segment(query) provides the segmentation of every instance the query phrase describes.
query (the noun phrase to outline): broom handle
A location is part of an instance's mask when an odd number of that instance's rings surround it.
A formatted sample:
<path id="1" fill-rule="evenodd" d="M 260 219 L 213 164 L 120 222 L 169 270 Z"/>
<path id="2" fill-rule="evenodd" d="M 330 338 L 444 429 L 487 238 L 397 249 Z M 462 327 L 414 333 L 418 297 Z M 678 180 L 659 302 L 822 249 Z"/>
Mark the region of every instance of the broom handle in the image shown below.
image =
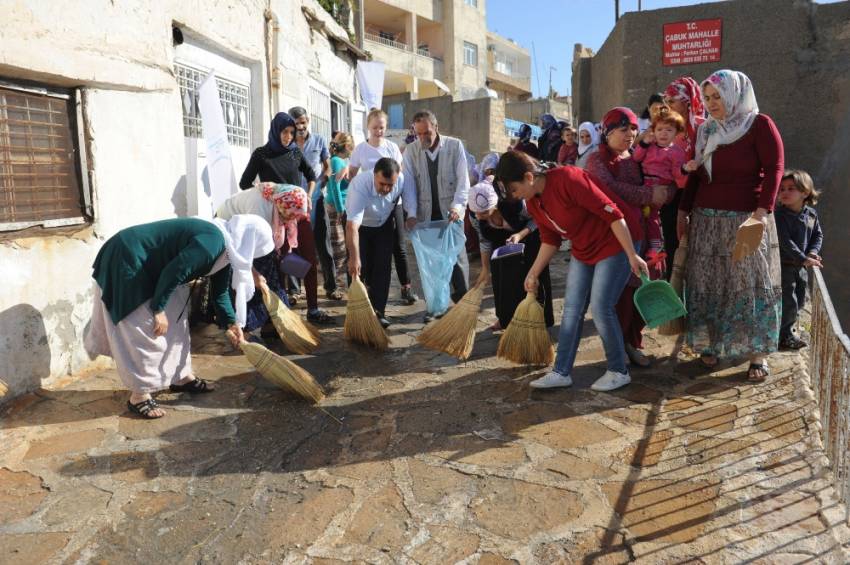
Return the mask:
<path id="1" fill-rule="evenodd" d="M 482 270 L 479 274 L 478 278 L 473 286 L 475 288 L 479 288 L 483 286 L 486 282 L 486 271 Z"/>

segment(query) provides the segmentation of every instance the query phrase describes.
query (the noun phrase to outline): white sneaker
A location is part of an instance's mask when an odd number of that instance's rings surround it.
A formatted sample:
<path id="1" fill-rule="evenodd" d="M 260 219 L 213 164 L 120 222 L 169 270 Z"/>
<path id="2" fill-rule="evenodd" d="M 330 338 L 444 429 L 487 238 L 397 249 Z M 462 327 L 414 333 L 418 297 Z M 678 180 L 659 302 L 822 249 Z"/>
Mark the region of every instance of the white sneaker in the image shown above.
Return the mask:
<path id="1" fill-rule="evenodd" d="M 595 391 L 611 391 L 622 387 L 628 385 L 631 381 L 629 374 L 625 373 L 620 373 L 608 370 L 606 373 L 592 384 L 591 389 Z"/>
<path id="2" fill-rule="evenodd" d="M 572 380 L 570 376 L 564 376 L 554 371 L 550 371 L 544 376 L 529 383 L 530 388 L 543 389 L 561 387 L 568 387 L 572 385 Z"/>

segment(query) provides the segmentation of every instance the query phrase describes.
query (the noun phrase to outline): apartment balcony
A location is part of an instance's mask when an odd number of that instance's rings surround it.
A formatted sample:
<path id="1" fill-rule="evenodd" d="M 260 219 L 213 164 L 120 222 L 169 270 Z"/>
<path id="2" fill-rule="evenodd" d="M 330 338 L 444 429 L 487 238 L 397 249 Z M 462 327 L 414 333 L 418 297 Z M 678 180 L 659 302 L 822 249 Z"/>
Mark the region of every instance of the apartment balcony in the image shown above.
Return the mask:
<path id="1" fill-rule="evenodd" d="M 421 80 L 433 81 L 438 80 L 444 80 L 444 64 L 442 60 L 430 55 L 426 48 L 421 47 L 414 51 L 411 45 L 373 33 L 368 32 L 364 34 L 364 48 L 372 53 L 374 60 L 385 63 L 387 70 L 395 73 L 416 77 Z"/>
<path id="2" fill-rule="evenodd" d="M 516 74 L 508 74 L 495 70 L 491 65 L 487 71 L 487 78 L 493 88 L 508 90 L 513 92 L 519 95 L 524 94 L 531 94 L 531 85 L 530 76 L 520 76 Z"/>

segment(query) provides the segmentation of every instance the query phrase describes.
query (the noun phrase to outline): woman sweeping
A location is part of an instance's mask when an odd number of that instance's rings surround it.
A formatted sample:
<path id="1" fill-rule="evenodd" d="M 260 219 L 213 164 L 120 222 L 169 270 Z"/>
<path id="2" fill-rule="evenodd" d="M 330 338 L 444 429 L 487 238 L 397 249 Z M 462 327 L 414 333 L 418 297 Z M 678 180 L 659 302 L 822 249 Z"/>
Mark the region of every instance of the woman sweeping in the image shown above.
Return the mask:
<path id="1" fill-rule="evenodd" d="M 253 267 L 256 272 L 264 277 L 269 288 L 273 292 L 289 307 L 289 303 L 283 280 L 284 275 L 280 271 L 281 249 L 286 238 L 287 229 L 296 234 L 294 241 L 297 242 L 297 222 L 310 218 L 305 203 L 303 209 L 291 209 L 284 220 L 274 204 L 282 198 L 285 193 L 299 191 L 306 194 L 299 186 L 264 182 L 233 196 L 223 203 L 216 212 L 216 216 L 226 221 L 237 215 L 249 214 L 261 217 L 271 226 L 275 245 L 274 249 L 267 255 L 254 260 Z M 257 292 L 247 304 L 247 320 L 243 329 L 247 333 L 258 332 L 270 319 L 261 294 Z M 311 255 L 308 251 L 301 250 L 308 262 L 315 264 L 315 252 Z M 245 337 L 250 341 L 260 342 L 256 333 Z M 294 202 L 296 198 L 290 198 L 288 202 Z M 291 249 L 298 248 L 297 243 Z M 309 228 L 303 226 L 302 231 Z"/>
<path id="2" fill-rule="evenodd" d="M 106 241 L 96 257 L 93 276 L 96 281 L 92 321 L 84 342 L 90 356 L 105 355 L 113 358 L 122 382 L 131 392 L 127 407 L 133 412 L 150 420 L 166 415 L 150 394 L 168 387 L 174 392 L 203 393 L 215 390 L 211 384 L 193 375 L 190 354 L 190 337 L 188 320 L 189 282 L 201 276 L 211 276 L 211 297 L 220 320 L 224 320 L 235 337 L 234 346 L 242 337 L 242 328 L 246 322 L 246 304 L 254 293 L 255 285 L 252 261 L 271 252 L 273 248 L 271 228 L 262 218 L 240 214 L 226 222 L 219 219 L 208 221 L 196 218 L 171 219 L 125 228 Z M 230 297 L 228 285 L 235 291 L 235 309 Z"/>
<path id="3" fill-rule="evenodd" d="M 493 175 L 499 160 L 498 153 L 489 153 L 481 162 L 482 180 L 469 190 L 468 208 L 474 215 L 472 223 L 479 236 L 482 270 L 491 274 L 497 320 L 490 328 L 495 332 L 507 327 L 518 305 L 526 295 L 523 285 L 524 279 L 540 248 L 540 237 L 535 223 L 528 211 L 523 200 L 500 198 L 493 186 Z M 554 318 L 548 265 L 539 276 L 542 287 L 538 298 L 543 306 L 546 326 L 554 326 Z M 505 245 L 523 243 L 523 253 L 502 258 L 490 259 L 493 250 Z"/>
<path id="4" fill-rule="evenodd" d="M 603 342 L 608 370 L 592 384 L 593 390 L 602 391 L 614 390 L 630 383 L 621 328 L 614 308 L 631 273 L 647 273 L 647 264 L 637 255 L 633 242 L 642 238 L 638 218 L 631 218 L 626 223 L 624 214 L 632 215 L 624 202 L 610 190 L 597 184 L 589 174 L 575 167 L 566 167 L 543 170 L 538 162 L 521 153 L 512 151 L 501 156 L 495 175 L 508 197 L 525 199 L 529 211 L 537 223 L 543 243 L 534 263 L 528 272 L 524 284 L 527 292 L 537 292 L 539 284 L 539 277 L 556 253 L 563 239 L 571 239 L 573 258 L 569 268 L 564 307 L 558 341 L 557 355 L 553 370 L 530 384 L 535 388 L 567 387 L 572 385 L 571 374 L 582 333 L 583 320 L 589 302 L 596 328 Z"/>

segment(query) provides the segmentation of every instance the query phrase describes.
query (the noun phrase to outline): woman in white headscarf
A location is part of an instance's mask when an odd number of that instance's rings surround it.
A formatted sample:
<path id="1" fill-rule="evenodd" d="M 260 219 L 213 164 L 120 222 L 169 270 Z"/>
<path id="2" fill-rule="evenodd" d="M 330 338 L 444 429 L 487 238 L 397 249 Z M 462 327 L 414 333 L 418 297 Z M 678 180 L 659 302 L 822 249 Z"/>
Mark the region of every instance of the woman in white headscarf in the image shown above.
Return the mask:
<path id="1" fill-rule="evenodd" d="M 246 303 L 254 295 L 255 281 L 252 265 L 254 258 L 266 255 L 274 249 L 271 226 L 259 216 L 237 215 L 226 221 L 219 219 L 209 221 L 197 218 L 177 218 L 135 226 L 119 231 L 104 244 L 95 259 L 93 276 L 96 281 L 92 320 L 84 342 L 90 356 L 105 355 L 114 358 L 121 381 L 132 392 L 127 404 L 130 411 L 150 420 L 166 415 L 150 394 L 168 387 L 172 392 L 201 393 L 214 391 L 213 385 L 192 374 L 188 317 L 189 282 L 204 275 L 211 277 L 211 298 L 220 320 L 225 321 L 232 333 L 234 345 L 242 338 L 242 328 L 246 322 Z M 235 292 L 235 303 L 231 301 L 230 288 Z"/>
<path id="2" fill-rule="evenodd" d="M 584 169 L 590 155 L 596 151 L 598 147 L 600 139 L 599 133 L 595 125 L 591 122 L 583 122 L 579 127 L 578 132 L 579 140 L 578 155 L 575 166 Z"/>
<path id="3" fill-rule="evenodd" d="M 738 71 L 719 70 L 701 83 L 702 93 L 710 116 L 697 130 L 695 159 L 686 163 L 685 168 L 692 171 L 680 201 L 677 228 L 679 237 L 689 232 L 689 251 L 686 272 L 686 305 L 688 312 L 687 342 L 693 350 L 701 352 L 702 363 L 708 367 L 716 366 L 720 356 L 749 358 L 748 379 L 757 382 L 764 381 L 770 373 L 765 359 L 778 345 L 781 302 L 780 259 L 773 210 L 784 167 L 783 142 L 774 122 L 759 111 L 752 84 L 746 75 Z M 756 251 L 736 262 L 732 257 L 738 229 L 748 218 L 763 223 L 764 234 Z"/>
<path id="4" fill-rule="evenodd" d="M 468 198 L 468 207 L 472 215 L 472 224 L 478 234 L 481 254 L 482 269 L 491 275 L 496 314 L 498 319 L 490 328 L 495 331 L 506 328 L 518 304 L 526 295 L 523 285 L 525 277 L 540 248 L 540 240 L 536 225 L 528 211 L 523 200 L 510 200 L 499 197 L 493 185 L 493 174 L 499 161 L 499 153 L 490 153 L 484 157 L 479 167 L 481 180 L 471 188 Z M 541 291 L 538 295 L 544 310 L 547 326 L 553 326 L 554 320 L 549 272 L 548 267 L 540 274 Z M 505 245 L 522 243 L 522 250 L 502 258 L 491 259 L 493 251 Z"/>

